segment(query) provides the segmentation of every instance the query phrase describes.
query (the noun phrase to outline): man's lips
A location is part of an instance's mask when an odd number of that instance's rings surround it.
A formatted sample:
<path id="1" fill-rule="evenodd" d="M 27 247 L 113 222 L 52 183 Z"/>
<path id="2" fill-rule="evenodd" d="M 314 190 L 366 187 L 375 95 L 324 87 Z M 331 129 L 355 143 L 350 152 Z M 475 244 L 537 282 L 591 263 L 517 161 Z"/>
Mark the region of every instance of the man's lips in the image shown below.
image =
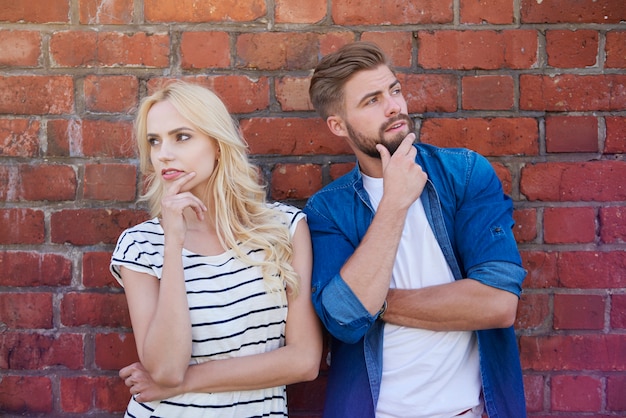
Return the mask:
<path id="1" fill-rule="evenodd" d="M 387 132 L 402 129 L 405 125 L 406 127 L 406 122 L 402 121 L 396 121 L 392 123 L 391 123 L 389 127 L 385 129 L 385 132 Z"/>

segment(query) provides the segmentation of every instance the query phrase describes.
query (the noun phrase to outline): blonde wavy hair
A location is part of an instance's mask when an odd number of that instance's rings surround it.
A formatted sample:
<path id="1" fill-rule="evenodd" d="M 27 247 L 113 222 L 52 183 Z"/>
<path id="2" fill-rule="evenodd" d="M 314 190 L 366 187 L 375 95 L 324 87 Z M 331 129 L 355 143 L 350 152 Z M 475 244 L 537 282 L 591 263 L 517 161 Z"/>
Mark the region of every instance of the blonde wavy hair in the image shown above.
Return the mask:
<path id="1" fill-rule="evenodd" d="M 286 287 L 297 295 L 299 282 L 297 274 L 291 265 L 293 251 L 288 226 L 281 221 L 282 212 L 270 208 L 267 204 L 265 186 L 260 184 L 258 170 L 249 162 L 246 144 L 235 121 L 220 98 L 210 90 L 198 85 L 177 81 L 165 86 L 142 100 L 135 119 L 135 133 L 140 159 L 140 169 L 146 179 L 147 189 L 140 199 L 148 202 L 152 216 L 158 217 L 161 213 L 161 201 L 164 191 L 163 183 L 155 173 L 150 156 L 150 145 L 147 139 L 147 114 L 155 103 L 167 101 L 198 130 L 216 141 L 219 151 L 220 158 L 208 183 L 204 196 L 198 196 L 210 207 L 214 208 L 214 222 L 219 240 L 224 247 L 234 250 L 238 257 L 248 264 L 260 266 L 266 283 L 271 291 L 282 291 Z M 250 249 L 264 249 L 265 257 L 263 261 L 254 260 L 244 252 L 243 247 Z"/>

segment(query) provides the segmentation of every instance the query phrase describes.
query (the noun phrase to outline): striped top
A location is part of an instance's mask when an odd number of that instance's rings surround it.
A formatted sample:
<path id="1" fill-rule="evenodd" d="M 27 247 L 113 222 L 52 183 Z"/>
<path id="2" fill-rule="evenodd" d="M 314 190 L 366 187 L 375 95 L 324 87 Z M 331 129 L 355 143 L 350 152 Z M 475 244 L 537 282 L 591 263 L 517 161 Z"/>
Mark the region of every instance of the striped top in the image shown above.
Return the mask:
<path id="1" fill-rule="evenodd" d="M 284 345 L 287 308 L 284 292 L 267 293 L 260 267 L 253 267 L 240 261 L 232 250 L 215 256 L 203 256 L 183 249 L 183 264 L 192 328 L 192 356 L 190 364 L 213 360 L 257 354 L 274 350 Z M 227 417 L 232 418 L 255 417 L 287 417 L 286 386 L 257 390 L 215 393 L 188 393 L 161 401 L 137 403 L 132 396 L 125 417 Z M 120 271 L 121 266 L 161 278 L 164 246 L 164 234 L 159 219 L 155 218 L 125 230 L 119 239 L 111 260 L 111 272 L 123 287 Z M 285 214 L 283 223 L 288 224 L 292 237 L 298 221 L 305 216 L 299 209 L 284 204 L 276 203 L 271 206 L 277 210 L 277 214 Z M 263 251 L 243 248 L 245 252 L 255 260 L 263 256 Z"/>

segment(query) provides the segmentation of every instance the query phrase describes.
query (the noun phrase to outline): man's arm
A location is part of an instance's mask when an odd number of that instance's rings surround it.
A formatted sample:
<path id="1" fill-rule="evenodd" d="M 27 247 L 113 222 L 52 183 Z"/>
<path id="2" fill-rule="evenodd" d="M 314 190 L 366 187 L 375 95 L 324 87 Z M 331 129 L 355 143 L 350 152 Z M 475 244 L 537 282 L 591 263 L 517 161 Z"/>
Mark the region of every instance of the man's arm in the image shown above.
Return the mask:
<path id="1" fill-rule="evenodd" d="M 387 309 L 384 315 L 384 321 L 392 324 L 436 331 L 457 331 L 499 328 L 506 328 L 514 324 L 518 301 L 518 296 L 508 291 L 489 286 L 472 279 L 461 279 L 448 284 L 427 287 L 419 289 L 390 289 L 387 295 Z"/>
<path id="2" fill-rule="evenodd" d="M 427 180 L 427 176 L 419 165 L 415 163 L 416 149 L 413 145 L 414 135 L 410 134 L 404 139 L 392 157 L 384 146 L 378 145 L 377 148 L 381 155 L 383 171 L 383 195 L 372 222 L 362 241 L 353 254 L 340 270 L 340 275 L 370 314 L 374 315 L 379 311 L 386 297 L 397 252 L 408 209 L 421 195 Z"/>

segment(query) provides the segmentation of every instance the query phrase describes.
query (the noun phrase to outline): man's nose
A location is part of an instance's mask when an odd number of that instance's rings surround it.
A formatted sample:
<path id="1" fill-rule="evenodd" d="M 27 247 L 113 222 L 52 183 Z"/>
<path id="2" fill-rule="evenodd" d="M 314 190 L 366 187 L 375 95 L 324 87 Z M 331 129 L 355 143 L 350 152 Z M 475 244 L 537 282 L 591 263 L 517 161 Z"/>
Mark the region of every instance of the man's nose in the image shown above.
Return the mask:
<path id="1" fill-rule="evenodd" d="M 387 106 L 386 108 L 387 116 L 392 116 L 400 113 L 401 111 L 401 105 L 399 101 L 394 97 L 388 97 L 387 100 Z"/>

